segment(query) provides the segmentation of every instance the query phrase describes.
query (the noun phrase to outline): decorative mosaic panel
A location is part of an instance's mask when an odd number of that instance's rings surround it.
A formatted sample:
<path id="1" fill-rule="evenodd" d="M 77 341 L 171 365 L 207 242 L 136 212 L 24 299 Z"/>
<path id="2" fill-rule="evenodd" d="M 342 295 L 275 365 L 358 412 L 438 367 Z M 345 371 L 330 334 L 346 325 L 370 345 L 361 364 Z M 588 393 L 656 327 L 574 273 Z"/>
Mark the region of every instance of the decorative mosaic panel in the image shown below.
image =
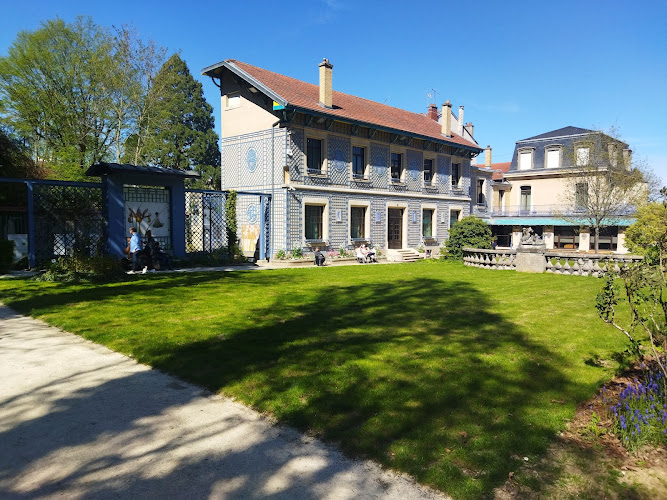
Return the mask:
<path id="1" fill-rule="evenodd" d="M 406 155 L 406 172 L 405 179 L 408 191 L 421 191 L 422 187 L 423 157 L 422 152 L 413 150 L 407 150 Z"/>
<path id="2" fill-rule="evenodd" d="M 329 213 L 329 227 L 330 245 L 332 249 L 338 249 L 342 246 L 347 246 L 348 238 L 347 232 L 348 230 L 348 197 L 340 195 L 332 195 L 330 200 Z"/>
<path id="3" fill-rule="evenodd" d="M 421 202 L 418 200 L 410 200 L 408 204 L 408 240 L 407 238 L 408 247 L 415 248 L 419 246 L 421 241 Z"/>
<path id="4" fill-rule="evenodd" d="M 447 194 L 451 193 L 451 157 L 442 155 L 438 155 L 437 160 L 437 180 L 438 192 L 443 194 Z"/>
<path id="5" fill-rule="evenodd" d="M 226 189 L 234 189 L 238 188 L 240 181 L 238 167 L 240 156 L 240 147 L 238 143 L 223 143 L 222 148 L 221 185 L 223 190 Z"/>
<path id="6" fill-rule="evenodd" d="M 386 189 L 388 185 L 389 173 L 389 157 L 390 149 L 388 145 L 383 145 L 375 143 L 371 143 L 370 148 L 370 159 L 371 173 L 372 187 L 376 189 Z"/>
<path id="7" fill-rule="evenodd" d="M 304 141 L 304 133 L 302 129 L 291 129 L 289 134 L 291 155 L 288 155 L 289 162 L 290 180 L 301 183 L 304 170 L 302 163 L 303 159 Z"/>
<path id="8" fill-rule="evenodd" d="M 438 205 L 438 210 L 437 221 L 435 221 L 437 227 L 436 231 L 437 239 L 440 245 L 448 238 L 448 228 L 449 208 L 449 204 L 441 201 Z"/>
<path id="9" fill-rule="evenodd" d="M 470 195 L 470 187 L 471 189 L 470 177 L 471 173 L 470 172 L 471 168 L 470 167 L 470 160 L 461 160 L 462 169 L 462 173 L 461 186 L 464 193 Z"/>
<path id="10" fill-rule="evenodd" d="M 240 153 L 238 158 L 239 162 L 236 166 L 238 171 L 239 179 L 238 186 L 234 189 L 249 189 L 250 187 L 265 186 L 265 174 L 270 165 L 267 166 L 265 149 L 270 146 L 270 135 L 269 137 L 247 141 L 240 143 Z"/>
<path id="11" fill-rule="evenodd" d="M 288 212 L 286 245 L 285 250 L 289 251 L 293 248 L 302 246 L 302 193 L 297 191 L 287 191 L 287 208 Z"/>
<path id="12" fill-rule="evenodd" d="M 328 142 L 327 147 L 328 155 L 327 170 L 328 176 L 332 184 L 339 185 L 347 185 L 351 168 L 351 163 L 350 156 L 351 146 L 350 139 L 346 137 L 335 135 L 328 135 Z"/>
<path id="13" fill-rule="evenodd" d="M 386 198 L 382 197 L 371 197 L 371 219 L 370 223 L 371 237 L 371 243 L 378 248 L 384 248 L 386 243 L 386 228 L 387 222 L 386 217 L 387 211 L 386 206 Z"/>

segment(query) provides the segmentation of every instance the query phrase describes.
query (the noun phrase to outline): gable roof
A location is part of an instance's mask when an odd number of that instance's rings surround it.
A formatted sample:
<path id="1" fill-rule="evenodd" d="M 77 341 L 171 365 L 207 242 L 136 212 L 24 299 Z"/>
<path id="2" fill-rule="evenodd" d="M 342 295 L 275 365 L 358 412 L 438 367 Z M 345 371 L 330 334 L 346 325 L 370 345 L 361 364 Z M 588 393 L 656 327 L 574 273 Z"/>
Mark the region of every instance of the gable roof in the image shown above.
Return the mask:
<path id="1" fill-rule="evenodd" d="M 333 109 L 328 109 L 319 104 L 319 86 L 305 82 L 286 76 L 236 60 L 230 59 L 203 69 L 202 74 L 214 77 L 221 77 L 223 68 L 226 68 L 247 81 L 275 101 L 284 106 L 328 116 L 344 121 L 369 125 L 373 127 L 382 128 L 460 146 L 480 152 L 482 151 L 476 143 L 469 141 L 454 133 L 449 137 L 443 136 L 441 124 L 423 114 L 415 113 L 333 90 Z"/>
<path id="2" fill-rule="evenodd" d="M 490 169 L 494 170 L 493 171 L 492 180 L 501 180 L 504 178 L 503 174 L 509 171 L 512 162 L 502 162 L 500 163 L 492 163 Z M 480 164 L 482 165 L 473 165 L 476 167 L 482 169 L 486 169 L 486 165 Z"/>
<path id="3" fill-rule="evenodd" d="M 516 142 L 521 142 L 525 141 L 567 136 L 574 135 L 583 135 L 591 133 L 595 131 L 572 126 L 567 126 L 562 128 L 548 132 L 532 137 L 518 141 Z"/>

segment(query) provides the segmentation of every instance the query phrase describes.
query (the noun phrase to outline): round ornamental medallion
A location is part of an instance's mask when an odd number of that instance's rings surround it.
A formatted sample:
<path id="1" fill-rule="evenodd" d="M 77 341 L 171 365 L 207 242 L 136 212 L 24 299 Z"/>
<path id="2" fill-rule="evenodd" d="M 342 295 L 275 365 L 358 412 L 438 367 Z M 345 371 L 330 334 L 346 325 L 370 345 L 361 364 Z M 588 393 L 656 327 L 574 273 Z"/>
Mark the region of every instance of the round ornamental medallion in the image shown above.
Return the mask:
<path id="1" fill-rule="evenodd" d="M 376 173 L 377 171 L 378 176 L 380 176 L 384 175 L 386 168 L 386 163 L 385 159 L 382 155 L 378 155 L 374 158 L 374 162 Z"/>
<path id="2" fill-rule="evenodd" d="M 344 155 L 343 151 L 340 149 L 336 149 L 334 153 L 334 169 L 340 173 L 344 172 L 346 168 L 345 162 Z"/>
<path id="3" fill-rule="evenodd" d="M 254 172 L 257 166 L 257 154 L 254 148 L 249 148 L 246 155 L 246 160 L 247 168 L 250 173 Z"/>
<path id="4" fill-rule="evenodd" d="M 247 210 L 247 220 L 249 224 L 256 224 L 258 220 L 258 214 L 259 210 L 257 205 L 250 205 Z"/>
<path id="5" fill-rule="evenodd" d="M 417 180 L 418 176 L 418 173 L 417 162 L 413 160 L 410 164 L 411 173 L 410 174 L 413 180 Z"/>

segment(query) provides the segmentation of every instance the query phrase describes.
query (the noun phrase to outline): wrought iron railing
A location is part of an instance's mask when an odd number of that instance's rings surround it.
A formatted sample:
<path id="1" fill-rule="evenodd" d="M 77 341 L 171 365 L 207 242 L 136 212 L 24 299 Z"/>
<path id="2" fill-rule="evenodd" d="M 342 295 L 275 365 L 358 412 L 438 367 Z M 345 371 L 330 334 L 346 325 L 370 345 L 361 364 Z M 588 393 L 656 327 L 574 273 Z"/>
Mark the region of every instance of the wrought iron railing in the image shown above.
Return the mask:
<path id="1" fill-rule="evenodd" d="M 571 216 L 575 216 L 586 213 L 584 209 L 579 208 L 564 204 L 546 204 L 542 205 L 534 205 L 530 206 L 514 205 L 503 207 L 494 206 L 491 210 L 491 216 L 498 217 L 506 216 L 510 217 L 521 216 L 555 216 L 560 215 Z M 626 216 L 631 215 L 635 212 L 635 208 L 629 208 L 614 215 L 621 216 Z"/>

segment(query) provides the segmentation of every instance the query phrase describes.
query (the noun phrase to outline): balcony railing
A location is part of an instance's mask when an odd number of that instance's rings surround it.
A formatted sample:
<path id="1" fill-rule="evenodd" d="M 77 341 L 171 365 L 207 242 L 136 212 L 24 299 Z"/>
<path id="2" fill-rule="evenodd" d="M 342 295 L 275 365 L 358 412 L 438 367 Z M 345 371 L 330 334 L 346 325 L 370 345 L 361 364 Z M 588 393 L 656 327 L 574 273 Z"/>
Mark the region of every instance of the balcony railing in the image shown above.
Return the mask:
<path id="1" fill-rule="evenodd" d="M 528 207 L 517 205 L 502 207 L 493 207 L 490 214 L 494 217 L 500 217 L 505 216 L 509 217 L 522 216 L 552 216 L 556 215 L 575 216 L 584 214 L 585 210 L 573 207 L 569 205 L 561 204 L 551 204 L 547 205 L 535 205 Z M 636 211 L 631 207 L 614 215 L 621 216 L 626 216 L 631 215 Z"/>

